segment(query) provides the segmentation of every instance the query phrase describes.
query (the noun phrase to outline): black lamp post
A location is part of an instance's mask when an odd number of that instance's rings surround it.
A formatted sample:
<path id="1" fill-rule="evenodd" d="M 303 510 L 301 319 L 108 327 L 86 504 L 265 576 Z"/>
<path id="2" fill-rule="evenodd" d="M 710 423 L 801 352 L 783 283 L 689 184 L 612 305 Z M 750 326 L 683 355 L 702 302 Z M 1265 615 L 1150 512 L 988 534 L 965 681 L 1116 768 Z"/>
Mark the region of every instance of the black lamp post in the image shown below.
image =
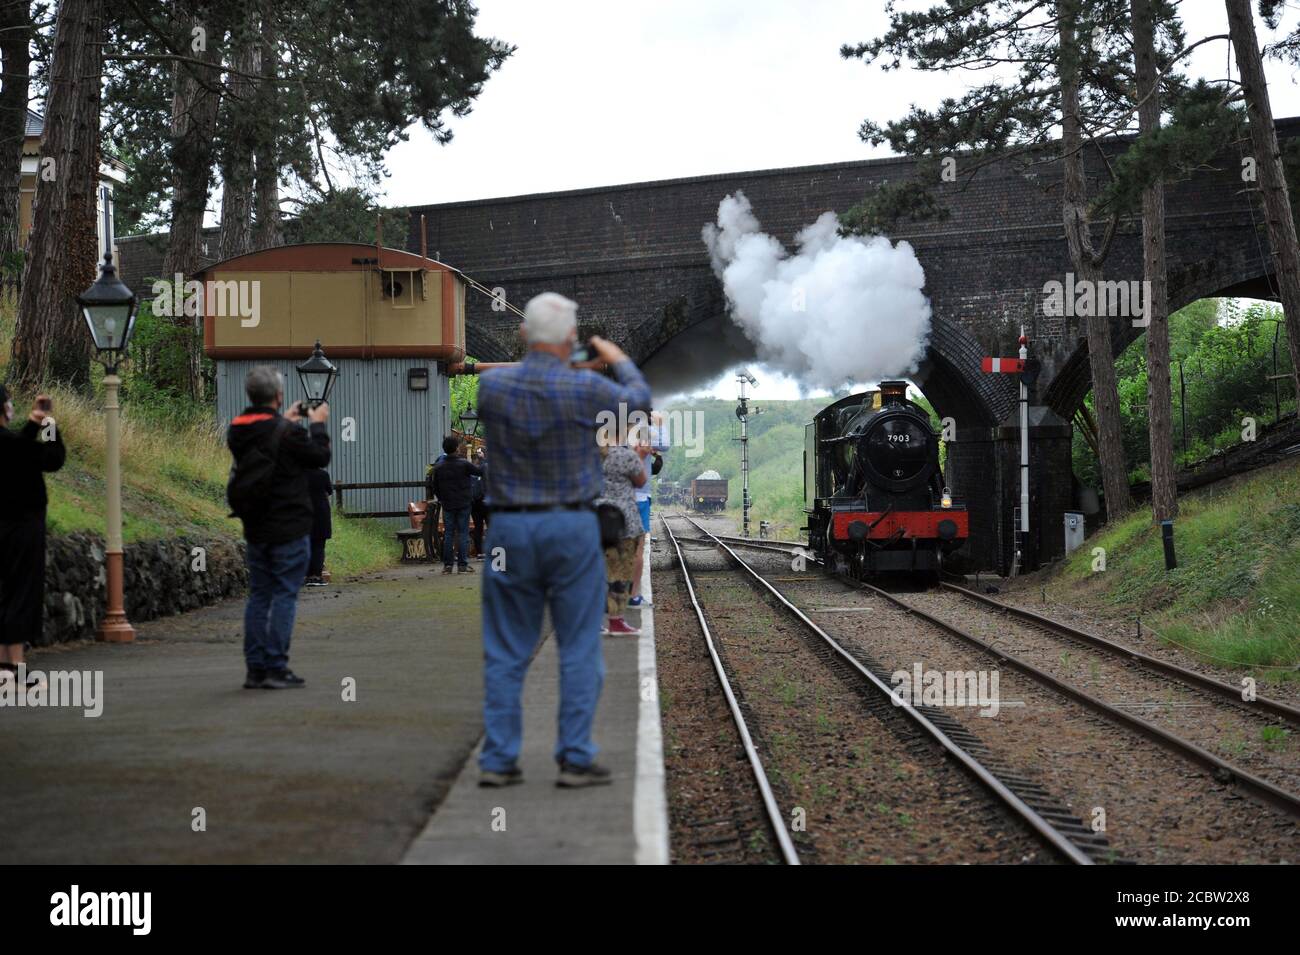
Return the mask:
<path id="1" fill-rule="evenodd" d="M 338 368 L 325 357 L 320 341 L 317 339 L 312 355 L 304 362 L 295 367 L 299 375 L 310 405 L 314 407 L 326 402 L 338 374 Z"/>
<path id="2" fill-rule="evenodd" d="M 106 615 L 95 635 L 98 640 L 109 642 L 132 642 L 136 633 L 125 615 L 123 588 L 123 558 L 118 393 L 121 382 L 116 369 L 127 349 L 134 327 L 137 299 L 133 291 L 117 278 L 110 251 L 106 251 L 98 279 L 76 299 L 93 339 L 99 360 L 105 369 L 106 468 L 107 497 L 106 520 Z"/>
<path id="3" fill-rule="evenodd" d="M 479 423 L 479 417 L 471 404 L 460 416 L 461 428 L 461 432 L 477 438 L 477 434 Z"/>

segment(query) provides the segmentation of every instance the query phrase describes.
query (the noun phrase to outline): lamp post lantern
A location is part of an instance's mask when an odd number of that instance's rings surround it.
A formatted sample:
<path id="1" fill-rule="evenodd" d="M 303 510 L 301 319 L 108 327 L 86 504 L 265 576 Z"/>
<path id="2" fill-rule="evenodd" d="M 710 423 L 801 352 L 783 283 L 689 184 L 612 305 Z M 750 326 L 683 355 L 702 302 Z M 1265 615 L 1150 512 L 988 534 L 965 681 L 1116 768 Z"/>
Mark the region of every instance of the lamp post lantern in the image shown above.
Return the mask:
<path id="1" fill-rule="evenodd" d="M 317 339 L 312 355 L 304 362 L 295 367 L 311 406 L 316 407 L 327 401 L 329 394 L 338 375 L 338 368 L 327 359 L 322 349 L 321 342 Z"/>
<path id="2" fill-rule="evenodd" d="M 473 437 L 477 437 L 479 422 L 479 417 L 471 404 L 459 417 L 461 425 L 461 429 L 462 433 Z"/>
<path id="3" fill-rule="evenodd" d="M 98 279 L 76 299 L 95 344 L 98 360 L 105 368 L 104 386 L 105 392 L 107 496 L 106 523 L 106 614 L 96 633 L 96 640 L 111 642 L 132 642 L 136 633 L 125 614 L 123 588 L 124 571 L 123 560 L 118 392 L 121 382 L 117 374 L 118 364 L 126 352 L 134 327 L 137 304 L 136 295 L 116 276 L 111 251 L 105 254 Z"/>

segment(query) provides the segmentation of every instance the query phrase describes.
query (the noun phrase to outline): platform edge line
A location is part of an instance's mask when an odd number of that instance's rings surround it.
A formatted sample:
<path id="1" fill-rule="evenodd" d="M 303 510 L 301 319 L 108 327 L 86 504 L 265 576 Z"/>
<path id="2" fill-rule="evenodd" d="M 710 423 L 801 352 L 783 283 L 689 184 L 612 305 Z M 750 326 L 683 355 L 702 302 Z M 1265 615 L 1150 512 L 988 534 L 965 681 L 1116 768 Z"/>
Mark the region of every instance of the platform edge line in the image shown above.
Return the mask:
<path id="1" fill-rule="evenodd" d="M 669 860 L 668 823 L 662 729 L 660 712 L 653 616 L 652 606 L 643 611 L 638 642 L 638 712 L 636 754 L 636 772 L 633 807 L 635 838 L 635 862 L 639 865 L 667 865 Z M 646 534 L 646 558 L 642 569 L 641 592 L 647 602 L 653 604 L 650 568 L 651 536 Z M 645 693 L 646 686 L 654 688 L 652 693 Z"/>

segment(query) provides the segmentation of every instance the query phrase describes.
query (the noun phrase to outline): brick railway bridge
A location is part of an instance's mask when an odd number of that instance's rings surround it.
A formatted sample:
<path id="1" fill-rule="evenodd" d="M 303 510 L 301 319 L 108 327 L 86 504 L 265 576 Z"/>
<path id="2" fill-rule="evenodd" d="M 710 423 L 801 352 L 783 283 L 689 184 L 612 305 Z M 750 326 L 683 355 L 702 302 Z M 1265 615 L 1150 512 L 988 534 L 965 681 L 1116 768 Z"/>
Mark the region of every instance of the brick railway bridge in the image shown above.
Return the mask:
<path id="1" fill-rule="evenodd" d="M 599 333 L 618 341 L 649 374 L 658 391 L 707 380 L 753 354 L 736 348 L 741 335 L 725 316 L 725 302 L 700 235 L 725 195 L 743 189 L 765 231 L 789 246 L 796 232 L 826 210 L 844 211 L 881 184 L 910 177 L 912 159 L 889 159 L 734 173 L 412 208 L 406 247 L 419 250 L 421 214 L 426 217 L 429 252 L 520 305 L 537 292 L 555 289 L 579 302 L 583 334 Z M 936 191 L 950 218 L 910 226 L 890 238 L 910 241 L 924 267 L 933 316 L 928 358 L 912 377 L 941 415 L 957 421 L 957 439 L 949 445 L 948 482 L 972 510 L 970 556 L 982 568 L 1006 570 L 1013 550 L 1012 513 L 1018 499 L 1015 378 L 980 373 L 982 355 L 1012 355 L 1023 323 L 1044 369 L 1035 395 L 1032 505 L 1038 531 L 1032 545 L 1045 560 L 1063 553 L 1063 513 L 1077 504 L 1070 463 L 1070 421 L 1091 387 L 1087 350 L 1079 319 L 1044 315 L 1044 283 L 1063 280 L 1070 267 L 1061 221 L 1059 164 L 1024 166 L 1007 160 L 987 167 L 969 184 L 945 183 Z M 1228 151 L 1218 161 L 1166 189 L 1170 309 L 1210 296 L 1273 298 L 1271 256 L 1261 206 L 1242 179 L 1242 155 Z M 467 351 L 481 361 L 508 360 L 520 355 L 517 317 L 473 295 L 468 306 Z M 1140 220 L 1122 221 L 1104 269 L 1106 280 L 1141 280 Z M 124 276 L 136 287 L 160 269 L 159 236 L 121 240 Z M 1117 355 L 1142 333 L 1127 319 L 1115 319 L 1111 338 Z M 1300 136 L 1300 117 L 1277 121 L 1280 139 Z M 1090 151 L 1088 175 L 1096 182 L 1106 175 L 1101 159 Z M 1123 139 L 1103 144 L 1111 155 L 1124 149 Z"/>
<path id="2" fill-rule="evenodd" d="M 420 215 L 425 215 L 429 251 L 520 305 L 539 291 L 556 290 L 579 302 L 584 334 L 600 333 L 619 341 L 657 384 L 695 373 L 697 382 L 727 370 L 725 301 L 701 238 L 701 227 L 714 220 L 721 198 L 743 189 L 764 229 L 789 246 L 796 232 L 826 210 L 844 211 L 884 182 L 907 179 L 913 172 L 910 158 L 888 159 L 716 175 L 412 208 L 407 247 L 419 250 Z M 1033 512 L 1039 516 L 1038 552 L 1047 559 L 1063 552 L 1063 512 L 1076 506 L 1070 463 L 1070 421 L 1092 386 L 1081 319 L 1044 315 L 1044 283 L 1063 280 L 1070 267 L 1061 221 L 1059 163 L 1030 168 L 1008 161 L 986 167 L 970 184 L 944 183 L 936 195 L 949 212 L 947 220 L 914 224 L 890 237 L 910 241 L 924 269 L 933 313 L 928 359 L 912 377 L 938 412 L 957 421 L 957 440 L 949 446 L 949 482 L 972 509 L 972 556 L 982 567 L 1006 570 L 1013 550 L 1012 511 L 1018 500 L 1018 449 L 1015 377 L 981 374 L 980 356 L 1014 354 L 1022 323 L 1043 366 L 1034 409 Z M 1272 260 L 1261 207 L 1242 180 L 1241 155 L 1234 152 L 1166 190 L 1170 310 L 1205 297 L 1234 295 L 1272 299 Z M 508 360 L 520 354 L 517 316 L 476 295 L 468 307 L 468 352 L 480 360 Z M 1106 280 L 1142 280 L 1141 220 L 1121 221 L 1105 269 Z M 1111 331 L 1116 356 L 1142 333 L 1128 319 L 1115 319 Z M 1300 118 L 1277 121 L 1280 138 L 1300 135 Z M 1107 175 L 1097 156 L 1088 157 L 1093 181 Z M 1106 144 L 1111 154 L 1125 148 L 1117 141 Z"/>

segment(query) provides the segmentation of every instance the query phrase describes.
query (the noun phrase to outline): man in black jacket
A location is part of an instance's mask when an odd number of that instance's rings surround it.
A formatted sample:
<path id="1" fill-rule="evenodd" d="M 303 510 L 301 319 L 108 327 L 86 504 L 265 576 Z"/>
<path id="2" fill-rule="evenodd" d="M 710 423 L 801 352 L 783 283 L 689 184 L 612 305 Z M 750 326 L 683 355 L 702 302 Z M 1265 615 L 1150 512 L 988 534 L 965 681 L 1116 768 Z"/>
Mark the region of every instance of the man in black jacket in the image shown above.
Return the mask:
<path id="1" fill-rule="evenodd" d="M 4 385 L 0 385 L 0 679 L 17 679 L 18 667 L 23 663 L 24 643 L 37 640 L 42 632 L 45 570 L 45 528 L 47 499 L 43 474 L 60 470 L 65 460 L 65 451 L 47 396 L 38 396 L 24 426 L 16 432 L 7 428 L 15 412 Z M 26 679 L 29 686 L 40 685 L 36 677 Z"/>
<path id="2" fill-rule="evenodd" d="M 303 407 L 298 403 L 280 415 L 284 394 L 283 375 L 273 366 L 256 366 L 248 372 L 245 386 L 251 406 L 232 421 L 226 441 L 237 463 L 255 447 L 260 447 L 276 461 L 265 505 L 252 515 L 241 515 L 247 547 L 246 558 L 249 575 L 249 593 L 244 620 L 247 676 L 244 686 L 249 689 L 279 689 L 303 686 L 305 681 L 288 669 L 288 653 L 296 612 L 296 602 L 308 567 L 313 514 L 306 473 L 308 469 L 326 467 L 332 458 L 326 424 L 329 406 L 323 404 L 306 412 L 309 428 L 302 429 Z"/>
<path id="3" fill-rule="evenodd" d="M 333 489 L 328 472 L 322 468 L 315 468 L 307 471 L 307 481 L 313 509 L 313 522 L 310 534 L 311 552 L 306 580 L 306 587 L 326 587 L 324 572 L 327 541 L 332 537 L 332 519 L 330 499 Z"/>
<path id="4" fill-rule="evenodd" d="M 443 550 L 444 574 L 452 574 L 452 540 L 456 538 L 456 560 L 461 573 L 474 573 L 466 556 L 469 521 L 472 500 L 471 476 L 483 477 L 483 469 L 469 462 L 461 453 L 461 442 L 459 436 L 451 435 L 444 439 L 443 446 L 445 457 L 435 468 L 433 474 L 433 490 L 442 507 L 444 526 Z"/>

